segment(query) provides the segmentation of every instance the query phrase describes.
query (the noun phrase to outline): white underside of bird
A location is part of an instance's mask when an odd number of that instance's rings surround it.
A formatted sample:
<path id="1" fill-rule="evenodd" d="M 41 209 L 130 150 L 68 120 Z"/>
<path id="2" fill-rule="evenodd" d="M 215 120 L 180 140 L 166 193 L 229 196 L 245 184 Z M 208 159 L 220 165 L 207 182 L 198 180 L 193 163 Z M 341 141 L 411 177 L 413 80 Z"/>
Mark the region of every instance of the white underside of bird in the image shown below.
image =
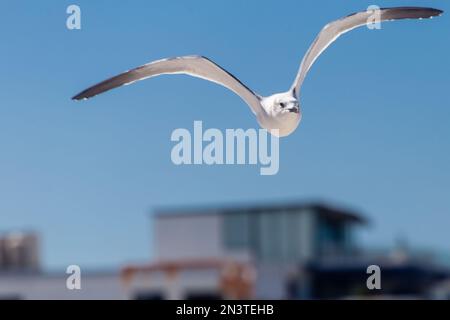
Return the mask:
<path id="1" fill-rule="evenodd" d="M 288 91 L 264 97 L 251 90 L 233 75 L 206 57 L 195 55 L 171 58 L 154 61 L 123 73 L 97 84 L 72 97 L 76 100 L 84 100 L 123 85 L 128 85 L 137 81 L 165 74 L 185 74 L 211 81 L 221 85 L 231 90 L 242 98 L 248 105 L 255 115 L 260 126 L 274 135 L 282 137 L 291 134 L 298 126 L 302 117 L 302 112 L 299 101 L 301 87 L 306 75 L 316 60 L 324 50 L 340 36 L 345 33 L 358 27 L 367 25 L 373 22 L 371 18 L 375 13 L 372 9 L 347 16 L 326 25 L 318 35 L 303 58 L 296 77 L 291 87 Z M 431 8 L 413 7 L 381 8 L 378 13 L 379 22 L 404 19 L 423 19 L 441 15 L 443 11 Z"/>

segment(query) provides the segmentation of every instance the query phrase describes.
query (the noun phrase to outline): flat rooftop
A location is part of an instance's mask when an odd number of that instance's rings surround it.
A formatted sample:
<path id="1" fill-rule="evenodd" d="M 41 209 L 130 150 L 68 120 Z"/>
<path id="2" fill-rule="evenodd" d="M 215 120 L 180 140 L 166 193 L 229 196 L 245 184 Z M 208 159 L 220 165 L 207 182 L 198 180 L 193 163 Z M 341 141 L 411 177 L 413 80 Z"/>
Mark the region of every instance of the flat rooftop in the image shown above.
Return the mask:
<path id="1" fill-rule="evenodd" d="M 278 203 L 234 205 L 210 206 L 197 206 L 156 208 L 153 212 L 157 218 L 171 218 L 183 216 L 216 215 L 220 215 L 241 213 L 245 212 L 254 214 L 271 212 L 275 214 L 281 211 L 294 213 L 304 211 L 311 211 L 330 220 L 340 220 L 363 224 L 367 224 L 367 219 L 360 214 L 353 211 L 319 201 L 311 202 L 290 201 L 288 202 Z"/>

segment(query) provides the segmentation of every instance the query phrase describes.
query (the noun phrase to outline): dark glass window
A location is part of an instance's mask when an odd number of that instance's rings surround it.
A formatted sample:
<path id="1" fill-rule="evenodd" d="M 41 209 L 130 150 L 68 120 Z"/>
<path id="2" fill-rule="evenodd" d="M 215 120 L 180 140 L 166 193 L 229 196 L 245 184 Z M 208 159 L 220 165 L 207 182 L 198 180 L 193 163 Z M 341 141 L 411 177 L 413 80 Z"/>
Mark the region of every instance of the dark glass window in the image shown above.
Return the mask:
<path id="1" fill-rule="evenodd" d="M 244 249 L 249 247 L 250 237 L 249 232 L 250 226 L 249 221 L 249 217 L 248 213 L 230 213 L 224 215 L 224 225 L 223 229 L 224 243 L 226 248 L 231 249 Z"/>

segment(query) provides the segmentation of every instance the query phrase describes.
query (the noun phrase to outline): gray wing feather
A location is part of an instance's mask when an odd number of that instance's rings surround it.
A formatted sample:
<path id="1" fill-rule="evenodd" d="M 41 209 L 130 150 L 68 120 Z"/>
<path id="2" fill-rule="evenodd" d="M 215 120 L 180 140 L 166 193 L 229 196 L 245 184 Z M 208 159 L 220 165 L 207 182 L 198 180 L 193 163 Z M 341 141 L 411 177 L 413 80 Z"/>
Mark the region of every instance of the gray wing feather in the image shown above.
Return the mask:
<path id="1" fill-rule="evenodd" d="M 362 26 L 372 23 L 371 18 L 374 14 L 374 10 L 370 10 L 362 12 L 355 13 L 343 18 L 327 24 L 321 31 L 308 50 L 302 61 L 296 78 L 291 88 L 297 96 L 299 95 L 301 86 L 309 70 L 321 53 L 335 41 L 339 36 L 356 28 Z M 441 15 L 443 11 L 431 8 L 415 7 L 399 7 L 395 8 L 386 8 L 380 9 L 380 21 L 387 21 L 405 19 L 416 19 L 429 18 Z"/>
<path id="2" fill-rule="evenodd" d="M 229 89 L 241 97 L 250 107 L 255 114 L 260 111 L 260 96 L 256 94 L 231 74 L 207 58 L 200 56 L 183 56 L 155 61 L 125 72 L 116 76 L 99 83 L 83 91 L 71 99 L 78 100 L 87 99 L 123 85 L 128 85 L 138 81 L 164 74 L 184 74 L 207 80 L 221 85 Z"/>

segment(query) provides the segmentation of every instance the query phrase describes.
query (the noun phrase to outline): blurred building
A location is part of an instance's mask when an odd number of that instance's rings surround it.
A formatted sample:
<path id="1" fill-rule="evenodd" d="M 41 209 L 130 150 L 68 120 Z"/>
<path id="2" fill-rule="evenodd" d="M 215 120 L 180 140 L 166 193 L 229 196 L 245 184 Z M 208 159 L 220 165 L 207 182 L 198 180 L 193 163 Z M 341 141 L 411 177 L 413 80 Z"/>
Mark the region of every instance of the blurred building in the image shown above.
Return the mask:
<path id="1" fill-rule="evenodd" d="M 416 298 L 446 299 L 450 297 L 450 271 L 432 253 L 413 250 L 404 245 L 389 251 L 379 251 L 359 247 L 355 233 L 368 223 L 359 213 L 319 203 L 292 203 L 288 204 L 187 209 L 172 209 L 158 210 L 153 214 L 154 258 L 148 263 L 125 266 L 119 270 L 94 271 L 81 269 L 81 290 L 70 290 L 66 284 L 71 274 L 66 273 L 67 266 L 55 272 L 49 272 L 41 268 L 39 237 L 36 233 L 7 233 L 0 237 L 0 299 L 242 299 L 295 299 Z M 366 283 L 368 276 L 366 268 L 374 264 L 381 268 L 381 290 L 368 290 Z"/>
<path id="2" fill-rule="evenodd" d="M 9 232 L 0 235 L 0 300 L 33 299 L 126 299 L 124 288 L 120 280 L 119 271 L 81 271 L 81 290 L 69 290 L 66 285 L 66 281 L 70 275 L 65 273 L 66 269 L 62 268 L 60 271 L 50 272 L 43 270 L 41 265 L 40 238 L 38 234 L 34 232 Z"/>
<path id="3" fill-rule="evenodd" d="M 129 284 L 130 295 L 137 298 L 178 299 L 198 297 L 207 298 L 268 298 L 275 299 L 308 297 L 310 292 L 309 283 L 305 274 L 307 265 L 324 257 L 341 257 L 354 255 L 357 250 L 354 238 L 354 230 L 365 223 L 364 218 L 356 213 L 319 204 L 295 204 L 189 210 L 161 210 L 156 212 L 154 224 L 155 246 L 155 262 L 148 265 L 127 267 L 123 273 Z M 227 279 L 234 276 L 235 288 L 245 287 L 245 289 L 233 291 L 224 289 Z"/>
<path id="4" fill-rule="evenodd" d="M 122 276 L 126 285 L 128 297 L 132 299 L 319 299 L 354 298 L 432 298 L 448 296 L 450 275 L 449 268 L 434 262 L 436 258 L 428 253 L 418 254 L 405 247 L 380 252 L 358 247 L 355 232 L 368 222 L 358 213 L 318 203 L 291 203 L 291 204 L 182 210 L 158 210 L 154 215 L 154 261 L 148 264 L 128 266 L 122 270 Z M 382 290 L 369 290 L 366 283 L 369 276 L 367 269 L 371 264 L 381 267 Z"/>
<path id="5" fill-rule="evenodd" d="M 41 268 L 40 264 L 39 239 L 36 233 L 28 232 L 11 232 L 0 236 L 0 272 L 5 271 L 13 271 L 28 272 L 37 271 Z"/>
<path id="6" fill-rule="evenodd" d="M 64 267 L 62 270 L 51 272 L 37 272 L 33 273 L 11 272 L 0 272 L 0 300 L 94 300 L 105 299 L 118 300 L 127 298 L 126 292 L 120 279 L 119 273 L 116 269 L 112 271 L 106 270 L 95 271 L 82 269 L 81 276 L 81 290 L 69 290 L 66 285 L 66 281 L 70 275 L 65 273 Z"/>
<path id="7" fill-rule="evenodd" d="M 308 267 L 308 273 L 310 285 L 309 297 L 313 299 L 334 299 L 338 298 L 355 299 L 361 298 L 434 299 L 441 299 L 445 297 L 450 297 L 450 291 L 448 285 L 450 274 L 448 267 L 434 263 L 434 259 L 417 256 L 411 252 L 401 258 L 388 254 L 380 255 L 370 254 L 366 252 L 351 258 L 337 259 L 327 259 L 316 261 Z M 379 266 L 381 271 L 381 290 L 368 290 L 366 283 L 368 277 L 367 268 L 372 265 Z"/>

